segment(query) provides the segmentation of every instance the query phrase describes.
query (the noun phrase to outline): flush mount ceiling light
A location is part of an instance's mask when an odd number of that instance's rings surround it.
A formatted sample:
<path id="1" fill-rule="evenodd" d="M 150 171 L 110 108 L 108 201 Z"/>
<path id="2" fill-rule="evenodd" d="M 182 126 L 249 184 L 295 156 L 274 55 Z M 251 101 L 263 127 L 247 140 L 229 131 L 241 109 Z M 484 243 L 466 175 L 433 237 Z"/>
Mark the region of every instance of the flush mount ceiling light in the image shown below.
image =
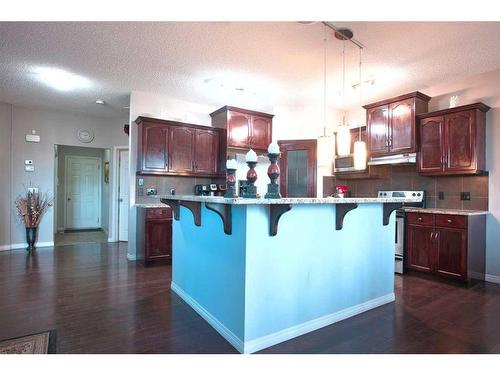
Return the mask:
<path id="1" fill-rule="evenodd" d="M 30 71 L 38 81 L 56 90 L 64 92 L 90 88 L 92 84 L 90 80 L 84 77 L 59 68 L 47 67 L 35 67 Z"/>

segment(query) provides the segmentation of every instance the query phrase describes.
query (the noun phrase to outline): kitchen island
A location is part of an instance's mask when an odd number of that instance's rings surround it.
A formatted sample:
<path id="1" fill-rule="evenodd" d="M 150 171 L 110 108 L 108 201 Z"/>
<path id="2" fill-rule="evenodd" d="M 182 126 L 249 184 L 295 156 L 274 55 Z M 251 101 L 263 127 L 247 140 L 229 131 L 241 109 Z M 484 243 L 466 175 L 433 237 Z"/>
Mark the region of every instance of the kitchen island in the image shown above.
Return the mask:
<path id="1" fill-rule="evenodd" d="M 256 199 L 186 196 L 162 196 L 161 201 L 171 206 L 174 214 L 173 237 L 172 290 L 194 309 L 241 353 L 251 353 L 393 301 L 394 297 L 394 242 L 395 210 L 404 202 L 414 202 L 418 199 L 388 198 L 304 198 Z"/>

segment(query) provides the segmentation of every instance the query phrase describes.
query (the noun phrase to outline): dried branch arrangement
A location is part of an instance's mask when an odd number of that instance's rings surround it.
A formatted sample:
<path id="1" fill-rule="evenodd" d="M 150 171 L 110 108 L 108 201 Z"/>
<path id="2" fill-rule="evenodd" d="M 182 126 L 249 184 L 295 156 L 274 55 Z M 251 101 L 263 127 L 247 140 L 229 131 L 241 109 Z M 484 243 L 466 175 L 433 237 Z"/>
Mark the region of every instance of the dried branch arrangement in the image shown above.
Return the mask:
<path id="1" fill-rule="evenodd" d="M 16 198 L 15 203 L 17 209 L 17 213 L 26 228 L 34 228 L 39 226 L 41 219 L 53 202 L 53 198 L 47 193 L 40 194 L 30 191 L 27 189 L 26 195 L 20 195 Z"/>

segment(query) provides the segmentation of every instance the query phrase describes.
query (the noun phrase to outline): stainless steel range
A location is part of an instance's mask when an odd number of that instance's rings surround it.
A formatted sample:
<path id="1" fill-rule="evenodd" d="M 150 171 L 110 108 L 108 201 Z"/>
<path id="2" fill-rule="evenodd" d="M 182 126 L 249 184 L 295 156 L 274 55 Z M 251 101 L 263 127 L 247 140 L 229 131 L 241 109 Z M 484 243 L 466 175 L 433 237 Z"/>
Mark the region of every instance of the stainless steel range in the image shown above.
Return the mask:
<path id="1" fill-rule="evenodd" d="M 401 275 L 404 271 L 404 263 L 405 231 L 405 215 L 403 209 L 396 210 L 395 256 L 395 272 Z M 397 197 L 404 198 L 420 198 L 419 202 L 404 203 L 402 207 L 425 207 L 425 191 L 378 191 L 378 197 L 381 198 Z"/>

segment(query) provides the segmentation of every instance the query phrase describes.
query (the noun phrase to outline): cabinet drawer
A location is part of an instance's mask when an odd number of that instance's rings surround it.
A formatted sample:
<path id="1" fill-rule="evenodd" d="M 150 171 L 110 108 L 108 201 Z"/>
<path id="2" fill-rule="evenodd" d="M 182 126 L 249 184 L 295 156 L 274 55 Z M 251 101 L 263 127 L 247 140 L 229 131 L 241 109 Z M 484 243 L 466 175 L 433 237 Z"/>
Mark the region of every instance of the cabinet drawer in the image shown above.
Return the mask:
<path id="1" fill-rule="evenodd" d="M 149 219 L 170 219 L 172 216 L 172 212 L 170 207 L 166 207 L 164 208 L 151 208 L 147 209 L 146 218 Z"/>
<path id="2" fill-rule="evenodd" d="M 407 213 L 407 220 L 408 224 L 415 224 L 419 225 L 432 226 L 433 224 L 433 214 L 425 213 L 419 213 L 409 212 L 411 213 Z"/>
<path id="3" fill-rule="evenodd" d="M 439 227 L 445 227 L 452 228 L 465 229 L 467 224 L 465 216 L 457 215 L 436 214 L 435 217 L 435 225 Z"/>

